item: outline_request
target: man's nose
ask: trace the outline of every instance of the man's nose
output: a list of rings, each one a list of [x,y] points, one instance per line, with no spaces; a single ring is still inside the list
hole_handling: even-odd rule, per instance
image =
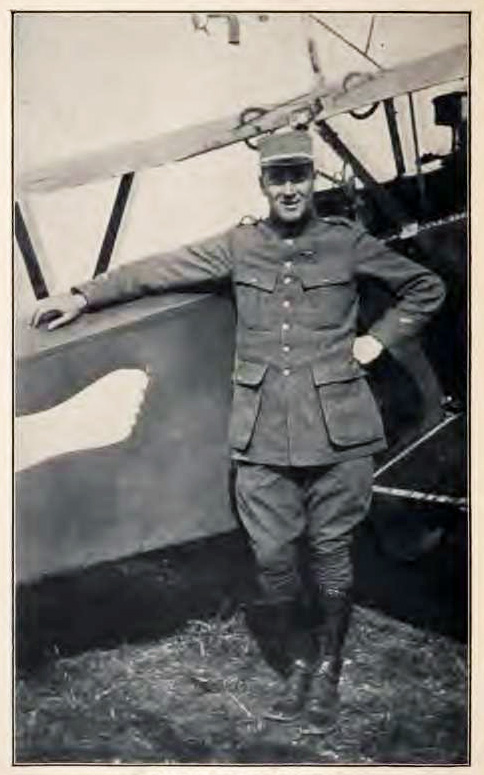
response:
[[[289,179],[287,179],[284,183],[283,188],[283,192],[285,196],[291,196],[293,195],[295,191],[295,187],[293,181]]]

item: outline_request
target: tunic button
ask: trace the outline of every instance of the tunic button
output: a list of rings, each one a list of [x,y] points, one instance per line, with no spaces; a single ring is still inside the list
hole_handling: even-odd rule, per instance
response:
[[[284,331],[288,331],[290,327],[289,323],[285,322],[282,325],[282,330]]]
[[[252,277],[251,278],[251,282],[257,283],[258,282],[258,278],[254,276]]]
[[[282,349],[284,353],[288,353],[290,350],[290,346],[288,345],[283,345]]]
[[[286,285],[291,283],[291,277],[287,276],[285,276],[284,279],[284,284],[286,284]]]
[[[289,376],[290,374],[291,373],[289,368],[284,368],[283,373],[284,376]]]
[[[285,243],[289,245],[293,245],[294,244],[294,240],[291,238],[286,238],[284,241]]]
[[[284,262],[284,267],[287,269],[291,269],[293,265],[293,262],[288,260]]]
[[[290,308],[291,304],[289,300],[284,300],[283,303],[283,307],[287,309]]]

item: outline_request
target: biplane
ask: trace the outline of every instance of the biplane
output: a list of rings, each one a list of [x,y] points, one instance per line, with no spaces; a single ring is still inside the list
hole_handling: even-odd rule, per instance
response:
[[[313,39],[308,38],[308,53],[313,73],[313,88],[283,101],[248,106],[233,115],[23,171],[16,178],[15,237],[36,298],[50,293],[26,215],[29,197],[86,186],[102,180],[117,180],[117,189],[94,268],[95,275],[108,270],[130,198],[136,195],[135,178],[146,170],[178,164],[239,144],[255,147],[260,137],[288,126],[309,128],[344,166],[340,176],[318,171],[327,184],[316,191],[316,205],[321,214],[338,213],[363,222],[369,231],[440,273],[449,288],[445,307],[421,339],[384,356],[372,371],[371,381],[385,418],[390,447],[378,460],[372,518],[356,548],[358,581],[362,595],[386,605],[367,570],[376,563],[386,573],[405,573],[400,568],[424,559],[421,574],[445,565],[444,591],[448,611],[459,616],[459,633],[466,629],[467,555],[466,443],[467,415],[467,329],[468,45],[464,43],[393,67],[383,68],[364,51],[346,41],[378,69],[369,73],[349,72],[336,86],[327,84]],[[102,562],[237,529],[228,491],[229,460],[226,440],[235,316],[229,291],[220,288],[214,293],[177,293],[142,300],[86,317],[71,327],[50,333],[33,330],[20,320],[16,335],[17,480],[15,569],[19,585]],[[346,114],[365,133],[365,123],[378,111],[384,115],[395,171],[391,179],[380,182],[333,124],[332,119]],[[420,152],[419,117],[413,96],[447,84],[450,88],[433,97],[434,123],[451,131],[451,147],[447,153]],[[228,22],[228,45],[243,45],[237,14],[192,14],[194,34],[205,31],[213,16]],[[365,327],[388,300],[384,288],[362,288],[361,327]],[[414,165],[407,169],[395,103],[399,99],[407,100]],[[96,404],[96,391],[104,395],[118,430],[106,434],[104,418],[89,419],[88,407]],[[317,13],[314,21],[341,38]],[[425,597],[423,589],[420,575],[415,588]]]

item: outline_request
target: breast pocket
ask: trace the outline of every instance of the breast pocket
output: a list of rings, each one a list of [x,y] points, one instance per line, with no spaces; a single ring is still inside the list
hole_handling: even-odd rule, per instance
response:
[[[268,365],[245,361],[238,361],[233,378],[234,384],[232,410],[229,432],[229,439],[231,446],[239,450],[245,450],[251,439],[260,407],[262,382]]]
[[[237,311],[240,322],[247,328],[268,330],[271,326],[271,312],[273,304],[273,294],[276,282],[276,272],[266,270],[253,270],[249,267],[239,267],[236,272],[235,279],[235,289],[237,304]]]
[[[313,375],[329,437],[334,444],[341,447],[349,447],[364,444],[384,438],[384,428],[378,407],[361,368],[357,362],[349,362],[338,366],[333,364],[319,363],[313,365]]]
[[[356,300],[356,294],[355,285],[349,271],[345,269],[325,271],[320,267],[303,267],[300,273],[303,292],[303,314],[305,318],[304,322],[312,328],[325,328],[338,327],[344,323],[349,315]]]

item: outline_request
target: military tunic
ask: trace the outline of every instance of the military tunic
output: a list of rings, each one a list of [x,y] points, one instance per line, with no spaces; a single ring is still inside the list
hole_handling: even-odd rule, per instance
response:
[[[310,218],[292,238],[285,238],[270,220],[239,226],[197,244],[129,264],[77,287],[92,309],[145,295],[228,278],[232,280],[237,304],[237,335],[233,403],[229,434],[233,458],[257,463],[293,467],[322,466],[372,454],[386,445],[380,414],[365,378],[365,372],[352,355],[358,308],[357,279],[371,277],[386,284],[394,294],[395,303],[368,331],[387,348],[409,336],[413,336],[440,305],[444,295],[442,282],[432,272],[391,250],[346,218]]]

